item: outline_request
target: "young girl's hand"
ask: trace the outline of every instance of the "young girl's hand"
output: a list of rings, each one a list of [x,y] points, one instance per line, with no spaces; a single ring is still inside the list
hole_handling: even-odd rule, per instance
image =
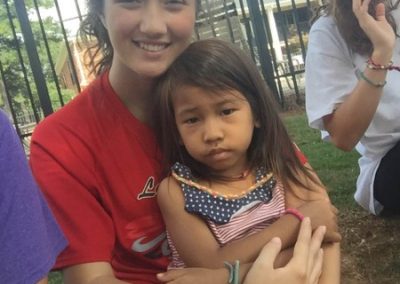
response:
[[[338,233],[337,216],[338,210],[331,204],[329,200],[325,199],[319,199],[321,200],[310,201],[305,203],[297,208],[305,217],[310,217],[313,230],[321,226],[326,226],[327,229],[324,240],[326,242],[337,242],[341,241],[341,236],[339,232]]]
[[[170,270],[164,273],[157,274],[157,279],[163,283],[174,284],[200,284],[219,283],[223,284],[227,283],[229,277],[227,269],[223,268],[219,269],[195,268],[185,268],[183,269],[176,269]]]
[[[385,7],[384,3],[380,3],[376,5],[375,10],[375,17],[374,17],[368,13],[368,8],[371,0],[353,0],[353,11],[361,27],[373,44],[374,50],[372,55],[372,59],[377,63],[384,65],[388,64],[391,59],[395,44],[396,37],[393,29],[386,19],[385,14]]]

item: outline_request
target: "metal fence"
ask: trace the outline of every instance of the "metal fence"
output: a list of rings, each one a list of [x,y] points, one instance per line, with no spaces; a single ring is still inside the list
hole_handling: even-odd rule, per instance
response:
[[[93,79],[85,66],[82,49],[79,45],[75,29],[83,18],[86,10],[83,0],[66,1],[18,0],[3,0],[0,7],[0,107],[6,110],[14,121],[17,131],[23,141],[27,142],[36,124],[43,118],[64,105]],[[216,37],[233,42],[249,53],[257,65],[280,105],[284,108],[288,106],[287,99],[292,97],[296,101],[300,101],[304,91],[304,65],[310,18],[313,10],[319,5],[319,0],[202,0],[202,7],[196,23],[195,34],[197,39]]]

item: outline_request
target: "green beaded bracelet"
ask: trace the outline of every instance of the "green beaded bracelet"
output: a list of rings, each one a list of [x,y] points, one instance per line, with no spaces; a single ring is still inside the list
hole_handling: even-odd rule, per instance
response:
[[[239,276],[240,268],[240,264],[239,260],[236,260],[234,264],[234,265],[230,263],[227,261],[224,262],[225,267],[229,270],[229,275],[228,284],[239,284],[240,277]]]
[[[381,88],[385,86],[387,82],[386,81],[380,82],[375,82],[370,79],[369,78],[365,76],[364,72],[357,70],[357,76],[359,80],[362,79],[372,86],[376,87],[377,88]]]

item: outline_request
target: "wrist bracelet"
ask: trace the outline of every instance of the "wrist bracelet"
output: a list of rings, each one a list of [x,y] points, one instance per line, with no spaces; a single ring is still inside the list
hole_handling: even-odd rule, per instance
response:
[[[358,70],[357,71],[356,73],[359,80],[362,79],[372,86],[376,87],[377,88],[381,88],[385,86],[387,82],[385,81],[381,82],[377,82],[373,81],[365,76],[365,75],[362,71]]]
[[[286,208],[285,214],[289,214],[295,216],[300,222],[304,219],[304,215],[301,212],[294,208],[288,208],[287,210]]]
[[[224,263],[225,267],[229,270],[229,275],[228,284],[239,284],[240,276],[239,278],[240,266],[240,261],[238,260],[236,260],[234,264],[229,263],[231,262],[225,261]]]
[[[392,70],[393,65],[393,61],[390,61],[388,64],[384,65],[378,64],[373,61],[372,58],[369,58],[367,62],[367,66],[369,69],[376,70]]]

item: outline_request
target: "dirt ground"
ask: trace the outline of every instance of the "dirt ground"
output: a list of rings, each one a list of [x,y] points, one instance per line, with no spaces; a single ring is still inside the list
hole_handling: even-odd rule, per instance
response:
[[[400,217],[387,217],[383,218],[370,215],[369,213],[359,208],[341,210],[339,217],[339,221],[343,238],[342,243],[342,284],[349,284],[357,283],[368,284],[395,284],[400,283],[400,245],[399,241],[400,233]]]

